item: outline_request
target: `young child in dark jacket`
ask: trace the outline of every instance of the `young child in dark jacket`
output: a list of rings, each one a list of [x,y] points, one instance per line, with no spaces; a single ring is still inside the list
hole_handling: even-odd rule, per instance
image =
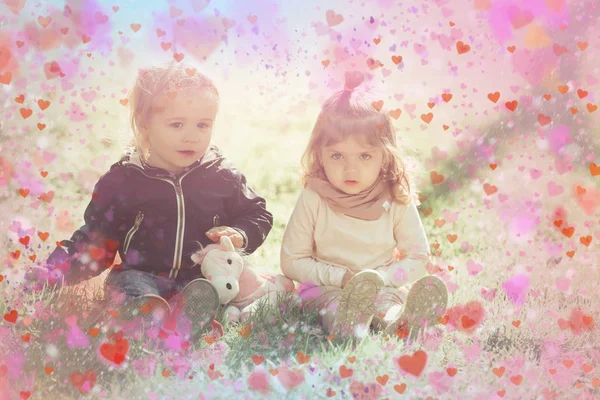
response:
[[[183,341],[195,342],[213,321],[219,306],[219,297],[214,287],[201,276],[200,267],[191,260],[191,256],[198,248],[219,241],[221,236],[228,236],[236,248],[247,254],[253,253],[264,241],[272,226],[272,214],[266,210],[266,202],[247,185],[245,176],[210,143],[219,103],[218,90],[210,79],[198,72],[178,66],[156,67],[140,71],[130,98],[132,128],[135,135],[135,147],[98,180],[84,215],[85,224],[53,251],[46,263],[46,267],[32,270],[29,277],[39,289],[43,284],[73,284],[96,276],[112,265],[117,252],[122,262],[111,269],[105,281],[105,292],[118,311],[117,319],[123,329],[136,320],[155,328],[162,321],[162,328]],[[169,335],[162,331],[163,339]]]

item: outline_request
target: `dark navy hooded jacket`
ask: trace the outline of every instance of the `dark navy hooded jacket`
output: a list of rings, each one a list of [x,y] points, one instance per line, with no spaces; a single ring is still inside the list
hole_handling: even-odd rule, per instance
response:
[[[85,224],[74,232],[70,240],[63,240],[47,260],[47,266],[63,273],[66,284],[73,284],[93,277],[101,273],[112,264],[118,251],[122,263],[114,268],[139,270],[179,280],[189,280],[201,277],[200,269],[189,257],[202,246],[213,243],[204,233],[215,226],[228,226],[238,230],[244,238],[244,252],[250,255],[263,243],[271,229],[273,221],[272,214],[266,210],[266,200],[259,196],[247,185],[245,176],[228,160],[222,156],[216,146],[211,146],[203,156],[177,176],[163,169],[149,166],[141,161],[136,151],[129,152],[96,182],[91,200],[84,213]]]

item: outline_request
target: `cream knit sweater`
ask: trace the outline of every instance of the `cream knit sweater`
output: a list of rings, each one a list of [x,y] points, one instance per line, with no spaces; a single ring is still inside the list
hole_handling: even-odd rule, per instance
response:
[[[355,273],[365,269],[374,269],[380,272],[387,286],[403,287],[428,274],[425,267],[430,260],[428,243],[422,223],[415,205],[402,206],[394,202],[377,221],[362,220],[338,213],[332,210],[320,195],[309,189],[304,189],[298,199],[284,234],[281,251],[281,269],[286,276],[298,282],[305,282],[309,281],[318,286],[331,286],[340,287],[344,274],[349,270]],[[396,246],[404,257],[398,261],[393,254]]]

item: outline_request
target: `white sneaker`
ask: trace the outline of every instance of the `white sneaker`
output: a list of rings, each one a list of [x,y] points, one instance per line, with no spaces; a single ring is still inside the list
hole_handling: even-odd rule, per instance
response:
[[[407,296],[407,300],[402,313],[397,319],[389,324],[383,334],[397,334],[401,338],[408,335],[412,338],[415,338],[419,331],[429,326],[433,326],[439,323],[438,318],[444,315],[448,300],[448,293],[445,285],[442,280],[434,276],[427,276],[420,279],[413,284]]]
[[[367,332],[374,315],[376,314],[376,306],[375,301],[380,289],[384,287],[384,282],[379,273],[373,270],[365,270],[356,274],[348,282],[342,291],[333,330],[334,335],[344,338],[353,336],[357,336],[358,331],[362,328]]]

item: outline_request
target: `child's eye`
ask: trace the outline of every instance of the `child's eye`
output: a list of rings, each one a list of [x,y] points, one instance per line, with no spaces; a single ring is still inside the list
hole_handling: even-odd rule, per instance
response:
[[[206,129],[210,127],[210,125],[206,123],[199,123],[197,126],[202,129]]]
[[[342,155],[338,153],[335,153],[331,155],[331,158],[334,160],[340,160],[342,157]]]
[[[173,122],[175,123],[171,123],[170,126],[176,128],[180,128],[184,125],[180,122]]]
[[[372,158],[371,155],[367,154],[368,153],[364,153],[362,154],[361,154],[360,158],[363,160],[370,160]]]

